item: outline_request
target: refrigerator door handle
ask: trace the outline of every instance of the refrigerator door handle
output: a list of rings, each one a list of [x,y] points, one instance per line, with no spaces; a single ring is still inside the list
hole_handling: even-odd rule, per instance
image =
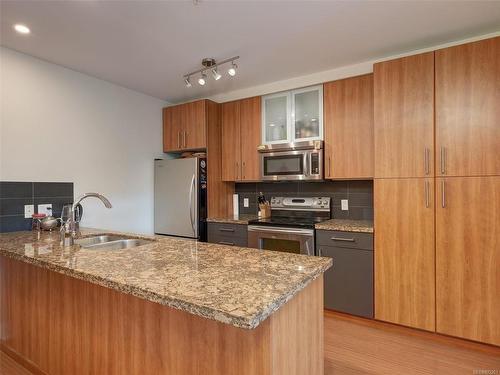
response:
[[[193,195],[195,184],[195,174],[193,174],[191,182],[189,197],[189,211],[191,226],[193,231],[193,235],[197,234],[196,233],[194,225],[193,210]]]

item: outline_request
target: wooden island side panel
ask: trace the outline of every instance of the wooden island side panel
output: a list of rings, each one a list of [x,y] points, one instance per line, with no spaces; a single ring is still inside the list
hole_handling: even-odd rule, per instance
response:
[[[29,362],[42,373],[51,374],[207,374],[323,374],[323,276],[319,277],[255,329],[249,330],[207,319],[74,278],[0,255],[0,325],[1,349],[25,363]]]

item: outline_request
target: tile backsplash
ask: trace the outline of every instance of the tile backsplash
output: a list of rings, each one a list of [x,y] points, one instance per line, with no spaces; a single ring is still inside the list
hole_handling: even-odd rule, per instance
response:
[[[62,206],[73,202],[73,183],[49,182],[20,182],[0,181],[0,232],[7,232],[27,230],[31,229],[31,218],[24,218],[24,205],[34,205],[34,212],[37,213],[38,204],[52,204],[52,212],[54,217],[60,217]]]
[[[309,196],[324,196],[331,197],[333,218],[364,220],[373,220],[373,181],[324,181],[320,182],[285,182],[239,183],[235,184],[235,193],[239,194],[239,212],[243,214],[257,214],[257,197],[260,191],[263,193],[269,201],[271,196],[296,196],[300,197]],[[341,199],[347,199],[349,208],[347,211],[341,210]],[[249,208],[244,207],[244,198],[249,198]]]

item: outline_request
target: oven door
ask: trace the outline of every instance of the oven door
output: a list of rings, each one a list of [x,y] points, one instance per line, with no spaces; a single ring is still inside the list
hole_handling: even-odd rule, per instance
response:
[[[310,255],[314,255],[314,230],[310,229],[304,229],[280,227],[259,226],[249,225],[248,228],[248,246],[251,247],[260,249]]]
[[[260,153],[262,180],[274,181],[285,180],[305,180],[307,175],[307,151],[301,150],[296,150],[292,151],[284,151],[264,153]]]

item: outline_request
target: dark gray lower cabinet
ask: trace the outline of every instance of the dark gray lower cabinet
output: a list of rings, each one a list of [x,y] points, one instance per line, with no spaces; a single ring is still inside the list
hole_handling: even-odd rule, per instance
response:
[[[324,275],[324,304],[325,308],[360,316],[373,318],[373,250],[345,247],[345,243],[340,246],[332,246],[318,245],[318,255],[333,258],[333,267],[326,271]]]
[[[234,224],[212,223],[208,222],[208,243],[217,243],[223,245],[246,247],[248,242],[247,239],[247,225],[243,224]]]

